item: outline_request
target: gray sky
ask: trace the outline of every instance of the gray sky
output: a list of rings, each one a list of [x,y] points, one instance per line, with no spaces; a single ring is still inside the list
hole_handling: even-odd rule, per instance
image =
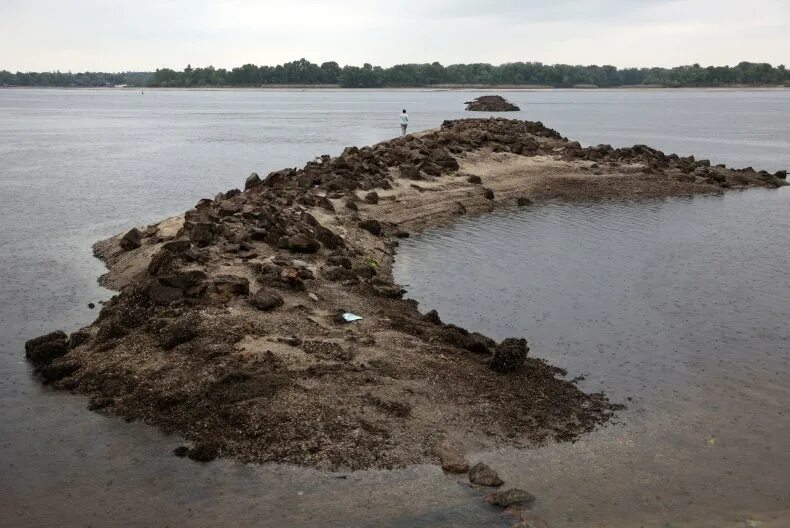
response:
[[[343,2],[239,0],[0,0],[0,69],[15,71],[151,70],[161,66],[182,69],[185,65],[231,67],[246,63],[275,64],[304,57],[314,62],[336,60],[340,65],[370,63],[387,66],[405,62],[483,62],[540,61],[545,63],[612,64],[619,66],[667,66],[696,63],[722,65],[748,60],[780,64],[790,62],[790,0],[386,0],[347,0]]]

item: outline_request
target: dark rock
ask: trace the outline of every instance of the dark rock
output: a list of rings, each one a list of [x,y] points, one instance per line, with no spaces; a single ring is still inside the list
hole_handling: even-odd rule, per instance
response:
[[[89,302],[87,306],[88,306],[89,309],[93,309],[95,308],[95,304],[91,302]]]
[[[504,483],[499,477],[496,471],[495,471],[483,463],[478,463],[471,468],[469,472],[469,479],[471,483],[483,486],[498,487]]]
[[[423,316],[425,320],[437,325],[441,325],[443,323],[442,322],[438,313],[435,309],[428,312]]]
[[[493,200],[495,196],[493,190],[486,188],[484,191],[484,195],[486,199],[491,200]]]
[[[529,348],[525,339],[521,338],[507,338],[497,345],[489,366],[490,369],[499,373],[508,373],[513,372],[522,368],[529,352]]]
[[[782,170],[778,171],[773,175],[777,178],[785,180],[787,177],[787,171],[785,170]]]
[[[173,454],[178,457],[183,458],[187,456],[190,449],[186,446],[178,446],[180,447],[176,447],[173,451]]]
[[[529,199],[525,197],[520,197],[518,198],[517,199],[517,205],[520,206],[529,206],[533,204],[533,202]]]
[[[485,500],[490,504],[505,508],[516,505],[523,506],[531,506],[535,501],[535,497],[531,494],[521,489],[516,488],[512,488],[504,491],[498,491],[486,497]]]
[[[87,328],[83,328],[76,331],[69,335],[68,341],[69,349],[73,349],[85,343],[90,339],[91,335]]]
[[[468,182],[474,184],[481,184],[482,182],[481,178],[479,176],[475,175],[470,175],[467,179]]]
[[[284,304],[284,299],[273,289],[264,287],[257,291],[250,300],[251,305],[261,310],[267,311],[278,307]]]
[[[150,300],[156,304],[161,305],[167,305],[182,301],[184,297],[183,291],[181,289],[168,286],[160,283],[159,280],[154,280],[147,286],[147,294]]]
[[[64,332],[59,330],[27,341],[25,344],[26,357],[35,367],[40,367],[50,363],[55,359],[64,355],[68,352],[68,337]]]
[[[262,181],[259,176],[256,172],[252,172],[247,178],[245,182],[245,190],[261,185]]]
[[[399,166],[400,175],[404,178],[415,180],[420,180],[424,179],[422,175],[417,167],[410,163],[404,163]]]
[[[454,213],[458,215],[464,215],[468,212],[467,211],[466,207],[460,202],[456,202],[455,210]]]
[[[351,200],[347,200],[344,205],[348,209],[353,211],[357,211],[358,210],[358,206],[355,202]]]
[[[288,249],[300,253],[316,253],[321,247],[318,241],[304,234],[301,233],[288,237],[287,244]]]
[[[213,460],[219,456],[219,448],[216,444],[208,442],[200,442],[190,449],[189,450],[187,456],[191,459],[198,462],[208,462]]]
[[[379,221],[372,219],[366,219],[358,223],[359,227],[367,231],[376,236],[380,236],[382,232],[382,225]]]
[[[216,241],[217,233],[217,226],[215,223],[207,222],[199,222],[188,225],[187,232],[190,240],[197,245],[201,247],[207,246],[212,244]]]
[[[378,204],[379,200],[379,198],[378,194],[374,191],[371,192],[365,195],[364,199],[367,203],[372,204]]]
[[[136,227],[130,230],[120,239],[119,244],[122,250],[127,251],[139,248],[142,242],[142,234]]]

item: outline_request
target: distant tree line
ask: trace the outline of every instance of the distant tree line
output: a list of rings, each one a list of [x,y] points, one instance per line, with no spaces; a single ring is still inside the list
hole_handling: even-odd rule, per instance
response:
[[[670,87],[709,87],[735,85],[790,85],[790,74],[784,65],[774,67],[770,64],[742,62],[736,66],[703,67],[698,64],[668,68],[629,68],[619,69],[613,66],[546,65],[538,62],[515,62],[496,66],[488,64],[460,64],[444,66],[437,62],[422,64],[402,64],[387,68],[365,64],[361,66],[341,66],[336,62],[313,63],[304,59],[274,66],[257,66],[249,63],[229,70],[215,67],[194,68],[190,65],[181,71],[164,68],[151,72],[104,73],[31,73],[0,71],[0,86],[108,86],[121,85],[167,87],[254,86],[297,84],[304,85],[337,85],[350,88],[403,87],[419,87],[441,85],[537,85],[557,87],[590,86],[606,87],[654,85]]]

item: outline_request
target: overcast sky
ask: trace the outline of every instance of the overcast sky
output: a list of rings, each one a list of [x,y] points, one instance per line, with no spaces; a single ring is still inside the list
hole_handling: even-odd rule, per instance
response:
[[[185,65],[231,67],[246,63],[275,64],[304,57],[317,63],[333,59],[342,65],[368,62],[385,66],[406,62],[485,62],[540,61],[545,63],[612,64],[619,66],[670,66],[697,62],[704,65],[735,64],[743,60],[785,64],[790,62],[790,0],[386,0],[348,0],[335,2],[243,0],[0,0],[0,69],[30,71],[96,71],[151,70],[161,66],[182,69]]]

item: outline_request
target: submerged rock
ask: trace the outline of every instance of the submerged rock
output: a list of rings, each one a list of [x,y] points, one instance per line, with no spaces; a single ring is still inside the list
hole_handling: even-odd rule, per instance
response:
[[[512,488],[507,490],[494,493],[486,496],[485,500],[490,504],[503,507],[504,508],[517,505],[524,506],[529,506],[533,504],[536,498],[531,494],[521,489],[516,488]]]
[[[483,486],[494,487],[498,487],[505,483],[500,478],[495,470],[492,469],[484,463],[478,463],[469,470],[469,479],[471,483]]]

